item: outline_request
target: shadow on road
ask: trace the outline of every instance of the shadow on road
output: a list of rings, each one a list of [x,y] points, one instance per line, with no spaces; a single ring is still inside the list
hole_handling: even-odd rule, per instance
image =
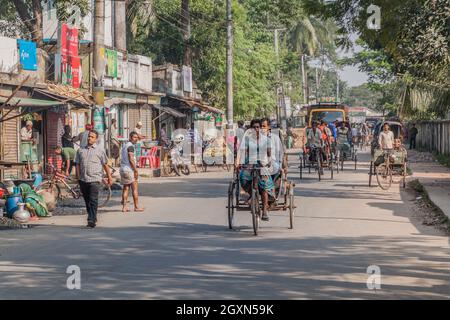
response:
[[[58,227],[49,229],[47,238],[39,237],[39,232],[30,232],[22,242],[14,241],[7,242],[7,253],[2,248],[2,261],[0,265],[0,296],[7,299],[35,298],[54,299],[128,298],[169,299],[259,299],[313,298],[320,299],[353,298],[375,299],[382,298],[450,298],[450,283],[449,262],[439,250],[428,250],[426,244],[419,241],[411,242],[409,237],[326,237],[292,238],[284,233],[282,238],[253,237],[239,232],[230,231],[221,226],[202,224],[174,223],[153,223],[145,227],[123,228],[102,228],[80,232],[75,228]],[[382,272],[382,290],[374,292],[366,288],[366,270],[369,265],[379,265]],[[68,265],[79,265],[82,273],[82,290],[68,290],[64,288],[68,274],[64,274]],[[39,242],[33,249],[24,248],[23,243],[29,241]],[[10,252],[22,252],[13,258]],[[10,238],[14,238],[14,232],[7,232]],[[56,256],[49,252],[60,252]],[[264,231],[270,233],[270,227]]]

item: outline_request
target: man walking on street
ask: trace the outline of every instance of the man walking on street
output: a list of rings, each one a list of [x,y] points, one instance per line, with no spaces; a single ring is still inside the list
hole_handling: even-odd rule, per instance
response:
[[[416,138],[418,133],[418,129],[417,129],[415,124],[414,123],[409,133],[410,137],[410,149],[415,149],[416,147]]]
[[[131,132],[129,140],[127,143],[123,145],[121,155],[121,160],[120,171],[121,181],[123,185],[122,202],[123,207],[121,211],[125,213],[129,211],[127,204],[129,191],[131,187],[134,203],[134,212],[142,212],[145,210],[143,208],[139,208],[138,201],[138,172],[136,164],[135,147],[139,139],[139,135],[135,132]]]
[[[91,130],[88,135],[88,139],[87,146],[78,150],[75,160],[76,166],[76,173],[79,180],[80,188],[85,202],[88,215],[88,222],[87,227],[91,228],[95,228],[97,221],[97,212],[99,191],[101,187],[103,178],[103,170],[105,171],[108,180],[108,184],[112,186],[112,177],[107,162],[107,157],[104,149],[96,144],[98,137],[98,132],[94,130]]]

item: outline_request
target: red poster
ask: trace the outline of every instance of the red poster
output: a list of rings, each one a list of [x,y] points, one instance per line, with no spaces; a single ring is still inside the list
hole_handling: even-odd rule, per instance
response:
[[[78,88],[80,87],[81,77],[80,72],[81,62],[79,57],[71,57],[72,76],[72,85],[74,88]]]
[[[63,55],[74,56],[78,56],[78,30],[76,27],[70,28],[66,24],[62,24],[61,29],[61,54]]]
[[[61,55],[61,82],[72,86],[79,89],[81,82],[81,63],[80,58],[78,55],[78,31],[76,27],[70,28],[66,24],[62,24],[61,27],[60,41]]]

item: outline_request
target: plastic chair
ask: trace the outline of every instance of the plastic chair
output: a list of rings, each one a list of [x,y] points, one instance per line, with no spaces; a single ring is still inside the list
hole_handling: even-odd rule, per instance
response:
[[[152,147],[147,155],[141,156],[140,159],[139,163],[141,168],[145,168],[148,159],[150,169],[151,168],[159,168],[160,166],[160,159],[157,155],[158,148],[156,147]]]

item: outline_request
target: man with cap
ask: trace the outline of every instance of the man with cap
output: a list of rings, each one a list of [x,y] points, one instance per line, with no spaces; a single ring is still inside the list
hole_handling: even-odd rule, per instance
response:
[[[20,137],[22,142],[31,142],[33,146],[34,144],[35,146],[36,141],[33,137],[33,122],[29,120],[25,122],[27,123],[26,124],[20,131]],[[22,168],[22,174],[24,178],[26,177],[28,178],[31,172],[31,168],[29,164],[28,164]]]
[[[26,124],[20,131],[21,140],[24,141],[31,142],[35,143],[35,138],[34,140],[32,135],[33,131],[33,122],[31,121],[26,121]]]
[[[136,126],[133,131],[134,133],[135,131],[138,135],[140,141],[141,140],[147,138],[143,135],[142,134],[142,130],[143,124],[140,120],[139,122],[137,122]]]

